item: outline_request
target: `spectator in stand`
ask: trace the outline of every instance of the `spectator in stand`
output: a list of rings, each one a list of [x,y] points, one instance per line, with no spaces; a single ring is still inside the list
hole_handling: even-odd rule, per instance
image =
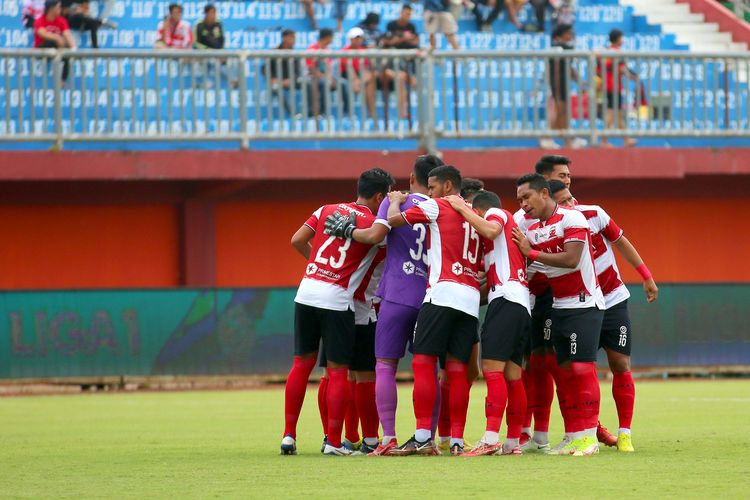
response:
[[[275,88],[281,87],[287,89],[293,87],[297,88],[302,75],[300,60],[296,58],[275,58],[269,60],[263,68],[263,74],[270,75],[270,79],[271,85]],[[280,44],[276,50],[293,50],[296,42],[296,32],[291,29],[285,29],[282,33],[282,39]]]
[[[375,76],[370,67],[370,62],[366,58],[358,57],[354,57],[350,59],[341,59],[340,69],[341,77],[351,88],[354,93],[358,94],[364,90],[365,94],[365,100],[370,118],[375,118],[375,97],[376,85]],[[347,33],[347,39],[350,43],[342,49],[345,51],[365,51],[365,35],[363,30],[359,27],[353,27]],[[344,90],[344,98],[348,100],[348,93]]]
[[[42,16],[44,14],[45,4],[45,0],[23,0],[22,5],[22,23],[24,28],[33,28],[35,20]]]
[[[224,48],[225,40],[222,23],[218,21],[216,7],[212,4],[207,4],[204,8],[204,18],[195,26],[194,37],[195,48],[204,50],[209,49],[218,50]]]
[[[549,71],[549,79],[553,108],[550,119],[551,128],[557,130],[565,130],[569,128],[568,106],[570,86],[568,80],[568,75],[575,82],[579,81],[577,72],[571,63],[573,59],[560,57],[550,58]],[[553,30],[551,48],[561,50],[574,50],[574,33],[571,25],[559,25]],[[556,149],[560,147],[551,139],[543,139],[539,142],[541,147],[547,149]],[[564,141],[566,147],[578,148],[583,145],[582,140],[577,138],[572,141],[566,137]]]
[[[520,29],[522,26],[517,17],[517,13],[524,6],[525,1],[509,0],[475,0],[473,10],[478,30],[485,32],[493,32],[492,25],[505,6],[508,13],[508,19],[513,25]],[[485,18],[482,6],[489,8],[490,11]]]
[[[325,95],[327,89],[330,93],[337,89],[337,82],[333,75],[333,62],[331,58],[307,58],[306,63],[310,80],[308,84],[308,94],[309,112],[311,116],[318,116],[325,113],[326,109],[326,102]],[[333,31],[328,28],[322,28],[319,33],[318,41],[310,45],[306,50],[310,52],[327,52],[333,41]]]
[[[454,50],[458,50],[459,46],[457,41],[456,34],[458,31],[458,25],[450,10],[450,4],[441,0],[424,0],[424,18],[425,30],[429,35],[431,48],[434,50],[437,44],[436,39],[436,34],[441,33],[445,35],[449,43]]]
[[[373,12],[369,12],[363,21],[358,24],[357,27],[361,28],[364,34],[364,48],[375,48],[378,46],[379,42],[383,35],[379,28],[380,18],[379,14]]]
[[[61,4],[59,0],[46,0],[43,14],[34,21],[34,48],[40,48],[75,49],[76,45],[71,34],[67,20],[61,14]],[[63,84],[66,80],[69,72],[69,63],[67,59],[63,59],[62,78]]]
[[[168,6],[169,15],[159,24],[158,31],[158,37],[154,48],[161,49],[191,49],[193,45],[193,36],[190,24],[182,19],[183,8],[178,4],[173,3]]]
[[[618,129],[625,129],[626,112],[624,108],[625,98],[623,94],[623,78],[626,77],[637,82],[638,78],[637,74],[628,68],[624,60],[620,59],[615,60],[612,58],[605,58],[599,61],[597,69],[597,73],[601,76],[601,66],[603,61],[605,74],[606,108],[605,128],[610,129],[614,123],[614,110],[618,109]],[[619,51],[624,43],[624,33],[618,29],[612,29],[609,34],[609,45],[608,49],[612,51]],[[624,138],[624,146],[629,147],[636,145],[636,140],[631,138]],[[606,136],[601,139],[601,147],[612,147]],[[616,63],[618,77],[616,82],[615,77],[615,65]]]
[[[574,26],[575,20],[576,0],[529,0],[535,12],[537,23],[536,32],[545,32],[545,18],[547,9],[550,8],[553,10],[553,23],[552,27],[553,31],[559,25],[567,25]]]
[[[334,0],[333,7],[334,13],[334,17],[336,20],[336,31],[340,33],[343,29],[343,21],[346,16],[348,8],[348,0]]]
[[[411,22],[412,8],[410,4],[403,4],[399,18],[388,23],[386,29],[386,33],[381,41],[381,47],[388,49],[394,49],[411,50],[419,48],[419,37],[415,25]],[[401,117],[408,117],[408,106],[407,83],[412,87],[416,86],[415,66],[413,61],[400,61],[399,65],[391,64],[382,73],[382,84],[392,86],[392,82],[397,78],[401,87],[399,103],[399,112]]]
[[[118,28],[116,24],[106,19],[98,19],[90,15],[90,0],[63,0],[62,5],[63,14],[68,22],[71,29],[82,32],[87,31],[90,33],[90,42],[92,48],[98,48],[98,31],[102,26],[114,29]]]

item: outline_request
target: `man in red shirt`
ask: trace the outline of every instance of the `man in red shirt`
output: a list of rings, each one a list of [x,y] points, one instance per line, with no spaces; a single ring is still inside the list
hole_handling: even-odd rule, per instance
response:
[[[162,49],[191,49],[193,45],[193,33],[190,24],[182,19],[183,8],[179,4],[171,3],[168,8],[169,15],[159,24],[157,32],[158,37],[155,43],[155,48]]]
[[[470,208],[460,197],[450,196],[446,198],[451,204],[483,238],[484,260],[488,291],[488,308],[481,334],[482,371],[487,384],[486,415],[486,431],[480,442],[466,455],[475,456],[501,454],[521,455],[520,439],[526,408],[526,394],[521,380],[523,357],[531,325],[529,292],[526,274],[526,260],[512,240],[512,230],[517,227],[511,213],[502,209],[499,197],[494,193],[480,190],[474,197]],[[499,432],[504,412],[507,413],[508,430],[505,443],[499,443]]]
[[[45,3],[44,10],[44,14],[36,19],[33,24],[34,36],[34,48],[55,48],[62,49],[66,48],[75,49],[76,45],[71,34],[67,20],[61,14],[61,4],[59,0],[49,0]],[[69,64],[67,59],[63,59],[62,79],[64,83],[67,79],[69,68]]]
[[[519,229],[513,229],[514,240],[528,260],[541,264],[541,272],[547,277],[553,296],[551,320],[551,338],[556,352],[560,385],[567,408],[563,415],[570,442],[563,441],[553,452],[563,455],[589,456],[599,452],[597,433],[600,398],[600,390],[595,366],[605,305],[595,269],[590,229],[585,217],[578,211],[560,207],[551,196],[548,182],[541,174],[524,175],[517,182],[518,203],[527,215],[535,221],[525,228],[525,234]]]
[[[370,60],[357,56],[350,58],[342,58],[340,61],[340,73],[342,78],[351,88],[353,93],[358,94],[362,91],[364,86],[366,104],[370,118],[375,118],[376,90],[376,82],[374,73],[370,70]],[[367,49],[364,45],[365,35],[363,30],[358,27],[353,27],[347,33],[347,38],[350,44],[343,48],[344,51],[363,51]],[[347,89],[344,89],[344,98],[348,100],[348,94]]]
[[[479,303],[480,299],[478,274],[481,261],[481,240],[475,229],[442,196],[459,195],[461,184],[461,174],[454,166],[443,165],[430,171],[428,181],[430,199],[422,201],[403,212],[399,210],[407,195],[395,192],[388,196],[391,202],[388,213],[388,222],[391,227],[422,224],[428,228],[429,236],[428,260],[429,264],[428,286],[423,303],[419,311],[414,334],[413,351],[414,388],[413,392],[414,410],[417,422],[415,435],[400,447],[391,452],[395,455],[427,455],[440,454],[431,436],[433,409],[436,397],[436,364],[439,357],[445,357],[449,388],[451,427],[450,451],[453,456],[463,454],[464,448],[463,436],[469,399],[469,383],[467,379],[467,367],[477,336]]]
[[[352,361],[355,345],[354,294],[361,284],[378,251],[378,247],[351,240],[351,232],[345,240],[325,233],[326,217],[336,212],[349,214],[359,228],[371,227],[379,206],[395,182],[388,172],[377,168],[362,172],[358,182],[358,197],[356,202],[325,205],[316,210],[292,237],[292,246],[309,261],[295,298],[295,346],[293,366],[288,376],[285,391],[285,428],[281,446],[281,454],[296,455],[296,428],[311,371],[314,367],[321,340],[327,361],[327,377],[328,439],[323,451],[330,455],[348,455],[352,452],[342,446],[341,434],[348,398],[348,368]]]
[[[625,117],[626,119],[625,102],[625,96],[623,92],[623,78],[626,77],[634,81],[638,80],[637,74],[628,68],[623,58],[604,58],[603,62],[604,64],[606,99],[607,110],[606,111],[605,128],[610,129],[614,123],[614,112],[617,108],[618,118],[618,129],[626,129]],[[610,43],[609,50],[614,51],[619,51],[624,43],[624,33],[618,29],[612,29],[609,34],[609,39]],[[636,140],[628,137],[624,139],[624,146],[635,146]],[[601,140],[602,147],[611,147],[605,135]],[[617,78],[615,78],[615,64],[617,67]],[[599,76],[601,77],[601,67],[598,67]]]

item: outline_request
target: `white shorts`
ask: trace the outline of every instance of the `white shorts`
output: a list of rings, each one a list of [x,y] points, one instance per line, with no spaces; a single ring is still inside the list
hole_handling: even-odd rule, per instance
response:
[[[424,10],[424,17],[425,33],[432,34],[441,33],[447,35],[452,35],[457,33],[458,27],[456,20],[450,12],[435,12]]]

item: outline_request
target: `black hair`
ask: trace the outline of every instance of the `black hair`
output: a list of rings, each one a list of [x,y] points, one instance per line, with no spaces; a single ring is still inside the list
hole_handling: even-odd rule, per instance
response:
[[[559,155],[546,155],[542,156],[535,166],[535,173],[543,175],[548,175],[552,173],[556,165],[563,165],[570,166],[572,162],[570,159],[565,156]]]
[[[499,197],[496,193],[490,191],[480,190],[476,194],[472,202],[472,206],[479,209],[486,210],[490,208],[501,208],[502,206],[501,201]]]
[[[204,8],[204,14],[208,14],[211,11],[215,11],[216,9],[215,5],[208,3],[210,4],[206,4]]]
[[[549,186],[550,194],[553,195],[567,188],[564,183],[558,180],[554,179],[548,181]]]
[[[377,24],[379,24],[380,20],[380,15],[375,12],[369,12],[366,16],[363,22],[364,25]]]
[[[443,165],[432,169],[428,175],[430,177],[435,177],[439,182],[443,183],[450,180],[455,188],[460,189],[462,182],[461,172],[456,167],[449,165]]]
[[[569,32],[573,30],[573,26],[569,24],[558,24],[560,25],[556,26],[552,32],[552,37],[553,39],[561,37]]]
[[[404,3],[402,6],[402,10],[413,10],[413,7],[408,3]]]
[[[386,171],[380,168],[375,168],[362,172],[358,180],[357,194],[361,197],[367,199],[371,198],[379,193],[385,195],[389,192],[390,188],[396,183],[393,177]]]
[[[292,29],[285,29],[281,32],[281,36],[284,37],[291,35],[294,35],[296,32]]]
[[[324,39],[329,37],[333,37],[334,34],[332,29],[328,28],[324,28],[320,29],[318,38],[319,40]]]
[[[435,168],[444,165],[444,162],[438,157],[434,155],[422,155],[417,157],[413,170],[418,184],[427,188],[429,173]]]
[[[528,183],[530,188],[538,192],[544,189],[550,190],[549,182],[541,174],[535,173],[529,173],[531,174],[526,174],[518,179],[517,178],[516,185],[519,186]]]
[[[460,192],[461,197],[468,198],[480,191],[484,189],[484,182],[478,179],[472,178],[463,178],[462,180]]]
[[[175,3],[171,3],[168,7],[168,12],[171,14],[175,9],[179,9],[182,13],[183,10],[182,6],[179,4]]]
[[[616,29],[612,29],[609,33],[609,40],[611,44],[612,44],[616,42],[621,39],[624,35],[623,31],[620,30],[615,28]]]

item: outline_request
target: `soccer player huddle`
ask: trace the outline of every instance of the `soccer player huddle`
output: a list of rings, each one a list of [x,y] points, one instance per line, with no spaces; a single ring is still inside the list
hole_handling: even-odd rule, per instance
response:
[[[535,171],[516,180],[519,209],[514,215],[502,208],[500,198],[475,179],[463,179],[459,170],[430,155],[418,156],[410,175],[408,193],[392,190],[395,180],[381,168],[368,169],[359,176],[356,201],[325,205],[317,209],[292,237],[292,246],[308,260],[295,300],[295,356],[285,389],[285,425],[281,454],[296,454],[296,428],[310,375],[319,357],[325,372],[318,389],[318,401],[324,437],[321,452],[328,455],[410,456],[446,453],[463,456],[512,455],[534,452],[585,457],[598,453],[600,442],[624,452],[634,452],[630,431],[636,391],[630,369],[631,331],[627,302],[630,294],[620,278],[612,248],[640,273],[648,303],[657,299],[658,289],[646,265],[615,222],[600,206],[579,204],[571,192],[570,160],[563,156],[543,156],[536,164]],[[399,445],[395,428],[397,400],[396,371],[408,347],[413,354],[415,434]],[[604,349],[613,375],[612,392],[620,424],[616,437],[599,423],[600,389],[595,365],[599,348]],[[487,387],[485,403],[486,432],[473,447],[463,440],[470,390],[480,368]],[[564,423],[564,438],[553,447],[549,441],[548,428],[555,389]],[[489,304],[480,331],[478,310],[483,302]],[[508,428],[502,443],[500,432],[504,415]]]

